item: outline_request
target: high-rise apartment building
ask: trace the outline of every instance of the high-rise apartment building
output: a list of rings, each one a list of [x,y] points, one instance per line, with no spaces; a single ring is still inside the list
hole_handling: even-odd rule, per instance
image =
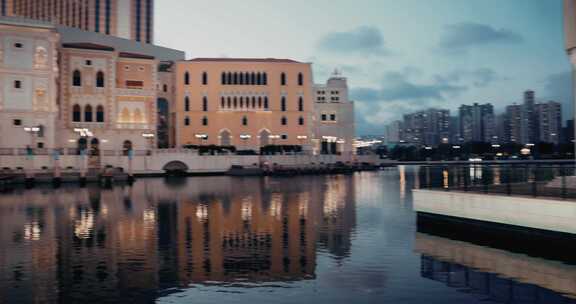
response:
[[[505,133],[504,131],[505,138],[505,142],[512,143],[522,143],[522,124],[523,120],[522,112],[523,114],[523,109],[522,105],[518,105],[514,104],[506,107],[505,120],[504,118]]]
[[[398,120],[393,122],[387,126],[385,128],[385,140],[386,144],[395,144],[400,143],[403,139],[403,122]]]
[[[154,9],[154,0],[0,0],[0,16],[14,16],[50,22],[55,24],[124,38],[146,43],[153,43]]]
[[[495,123],[494,110],[492,104],[489,103],[481,105],[477,103],[471,105],[462,105],[459,109],[460,118],[459,123],[460,136],[464,142],[468,142],[472,141],[479,142],[495,142],[496,138],[495,129]]]
[[[535,92],[530,90],[524,92],[524,101],[522,109],[521,135],[521,143],[534,143],[538,141],[538,130],[536,110],[535,97]]]
[[[443,109],[430,109],[426,110],[404,115],[403,131],[404,141],[411,144],[428,145],[437,145],[443,142],[448,142],[450,137],[450,111]]]
[[[535,104],[535,114],[537,119],[538,133],[538,141],[548,143],[559,144],[561,140],[562,124],[562,117],[561,104],[553,101],[549,101],[548,103]]]

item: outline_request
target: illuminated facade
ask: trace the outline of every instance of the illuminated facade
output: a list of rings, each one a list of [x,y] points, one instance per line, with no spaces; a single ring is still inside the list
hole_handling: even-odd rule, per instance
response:
[[[11,150],[15,148],[23,149],[27,147],[43,149],[50,149],[55,147],[55,139],[58,109],[57,100],[57,80],[59,75],[57,61],[59,42],[59,36],[54,27],[46,23],[36,22],[7,21],[0,24],[0,148]]]
[[[308,147],[312,136],[312,124],[311,120],[313,111],[312,94],[312,73],[310,64],[283,59],[228,59],[200,58],[176,63],[176,90],[174,106],[171,110],[175,117],[176,145],[206,145],[235,146],[240,149],[258,150],[268,145],[292,145]]]
[[[124,38],[146,43],[153,43],[154,9],[154,0],[0,0],[0,16],[14,16],[50,22],[55,24]]]
[[[348,91],[347,79],[336,73],[328,79],[327,84],[317,85],[314,86],[314,127],[315,151],[320,154],[351,154],[355,151],[353,146],[355,133],[354,112],[354,105],[353,101],[349,100]]]
[[[148,149],[151,144],[141,135],[156,132],[156,93],[157,80],[156,71],[158,62],[152,57],[145,55],[120,52],[111,47],[92,44],[64,44],[62,48],[61,64],[63,76],[61,80],[61,117],[64,128],[60,134],[61,146],[71,148],[88,148],[97,154],[101,150],[121,150],[128,146],[138,150]],[[73,130],[88,129],[92,134],[89,139],[82,138]]]

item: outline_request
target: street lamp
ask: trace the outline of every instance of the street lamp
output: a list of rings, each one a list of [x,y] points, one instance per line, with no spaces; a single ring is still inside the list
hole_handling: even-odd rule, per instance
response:
[[[246,141],[250,140],[252,136],[248,134],[242,134],[239,136],[240,138],[243,142],[244,148],[247,148]]]
[[[151,150],[153,149],[153,142],[155,135],[156,134],[150,133],[143,133],[142,136],[146,139],[148,143],[148,146],[149,152],[147,153],[151,154]]]
[[[195,136],[199,141],[199,145],[203,145],[204,143],[204,139],[205,141],[208,137],[208,135],[206,134],[195,134]]]

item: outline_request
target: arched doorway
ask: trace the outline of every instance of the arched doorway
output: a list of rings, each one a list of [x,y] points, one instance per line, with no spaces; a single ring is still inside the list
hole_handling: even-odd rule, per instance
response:
[[[132,142],[129,140],[125,140],[123,143],[123,152],[125,156],[128,156],[130,151],[132,151],[133,147]]]
[[[270,145],[270,141],[269,136],[270,138],[270,132],[267,130],[262,130],[259,135],[260,145],[261,148],[266,146]]]
[[[90,154],[94,156],[96,156],[100,155],[99,142],[99,141],[97,138],[93,138],[90,142]]]
[[[88,143],[86,138],[82,137],[77,142],[77,148],[79,156],[82,152],[83,150],[85,153],[88,147]]]
[[[223,146],[230,146],[232,145],[231,138],[231,133],[227,130],[222,130],[220,133],[220,145]]]

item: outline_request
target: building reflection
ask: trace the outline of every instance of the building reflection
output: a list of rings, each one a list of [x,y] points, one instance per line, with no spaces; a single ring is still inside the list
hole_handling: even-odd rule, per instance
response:
[[[354,178],[350,176],[306,177],[291,179],[209,177],[200,179],[172,180],[151,179],[139,181],[132,187],[117,187],[107,190],[92,188],[34,189],[1,196],[0,208],[0,302],[18,303],[83,302],[150,302],[166,289],[188,288],[192,284],[224,284],[234,282],[288,282],[315,278],[316,250],[323,249],[336,260],[343,261],[350,255],[352,229],[355,225]]]
[[[441,282],[460,291],[477,295],[486,301],[500,303],[576,303],[576,266],[564,264],[560,262],[533,257],[526,255],[445,238],[423,233],[417,233],[415,239],[415,251],[421,254],[421,273],[422,277]]]

